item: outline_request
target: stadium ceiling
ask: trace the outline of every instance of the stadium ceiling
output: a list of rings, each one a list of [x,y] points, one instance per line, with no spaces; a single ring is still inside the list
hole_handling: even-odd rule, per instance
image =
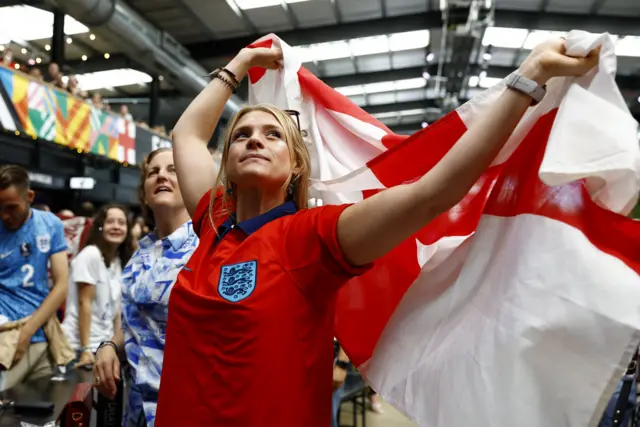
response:
[[[264,34],[275,33],[290,45],[300,50],[306,68],[394,129],[406,131],[419,129],[423,122],[430,122],[484,88],[488,87],[515,69],[537,43],[572,29],[612,33],[618,58],[618,83],[633,113],[640,119],[640,1],[636,0],[123,0],[142,17],[184,46],[191,56],[207,69],[213,69],[227,63],[236,52]],[[99,46],[82,36],[74,36],[73,49],[83,49],[76,39],[97,50],[97,54],[85,49],[82,58],[79,51],[70,56],[68,65],[75,73],[91,73],[107,70],[132,68],[145,71],[144,61],[120,54],[116,46]],[[138,100],[145,98],[144,85],[120,88]],[[166,83],[160,90],[166,102],[181,95]],[[106,50],[112,53],[107,60],[101,53]],[[114,97],[124,98],[126,93],[112,93]]]

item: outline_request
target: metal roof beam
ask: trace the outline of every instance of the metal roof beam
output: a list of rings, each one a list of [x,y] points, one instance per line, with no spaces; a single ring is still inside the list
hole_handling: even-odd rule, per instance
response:
[[[321,78],[325,83],[333,88],[399,80],[409,79],[421,77],[425,67],[410,67],[390,70],[343,75]],[[624,90],[626,89],[631,90],[640,88],[640,75],[616,75],[616,81],[619,87]],[[516,69],[514,67],[502,66],[489,66],[487,70],[487,77],[498,78],[503,78]],[[478,75],[480,71],[480,65],[471,65],[469,75]],[[437,65],[432,64],[427,67],[427,71],[432,75],[436,75]]]
[[[344,23],[314,28],[309,28],[278,32],[278,36],[293,46],[341,40],[425,29],[440,29],[442,25],[441,11],[431,11],[417,14],[405,15],[355,22]],[[640,35],[640,18],[632,16],[619,16],[557,13],[529,11],[495,10],[495,26],[545,30],[564,31],[579,29],[594,32],[612,31],[621,35]],[[232,56],[255,40],[260,34],[214,41],[210,40],[186,45],[193,58],[197,60],[223,56]]]

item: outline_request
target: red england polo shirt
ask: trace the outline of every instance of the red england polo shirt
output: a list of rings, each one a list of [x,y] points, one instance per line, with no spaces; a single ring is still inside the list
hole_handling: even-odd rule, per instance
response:
[[[215,214],[221,207],[218,198],[214,206],[214,219],[217,235],[207,213],[210,193],[200,201],[192,222],[201,242],[177,280],[169,302],[166,344],[155,427],[201,426],[248,427],[326,427],[330,425],[331,407],[335,297],[338,289],[352,277],[364,273],[368,268],[354,268],[345,261],[336,239],[336,228],[339,215],[348,205],[322,207],[297,211],[293,202],[288,202],[258,217],[236,224],[233,215],[226,219]]]

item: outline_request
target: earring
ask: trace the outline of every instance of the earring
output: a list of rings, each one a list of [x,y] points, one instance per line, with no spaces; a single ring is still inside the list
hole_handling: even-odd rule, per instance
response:
[[[228,195],[232,195],[233,194],[233,190],[232,188],[228,188],[226,192],[227,192]]]
[[[99,229],[97,230],[102,231],[103,229],[103,227],[101,226],[97,228]]]
[[[287,188],[287,192],[288,196],[292,197],[294,190],[294,184],[292,183],[290,183]]]

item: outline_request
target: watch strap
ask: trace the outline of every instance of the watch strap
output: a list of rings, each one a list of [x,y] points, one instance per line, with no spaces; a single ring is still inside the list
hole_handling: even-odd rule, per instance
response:
[[[546,94],[546,86],[541,86],[536,82],[528,78],[523,76],[517,72],[515,72],[506,77],[504,81],[506,86],[512,89],[516,90],[529,96],[532,98],[532,105],[536,105],[543,99]]]

